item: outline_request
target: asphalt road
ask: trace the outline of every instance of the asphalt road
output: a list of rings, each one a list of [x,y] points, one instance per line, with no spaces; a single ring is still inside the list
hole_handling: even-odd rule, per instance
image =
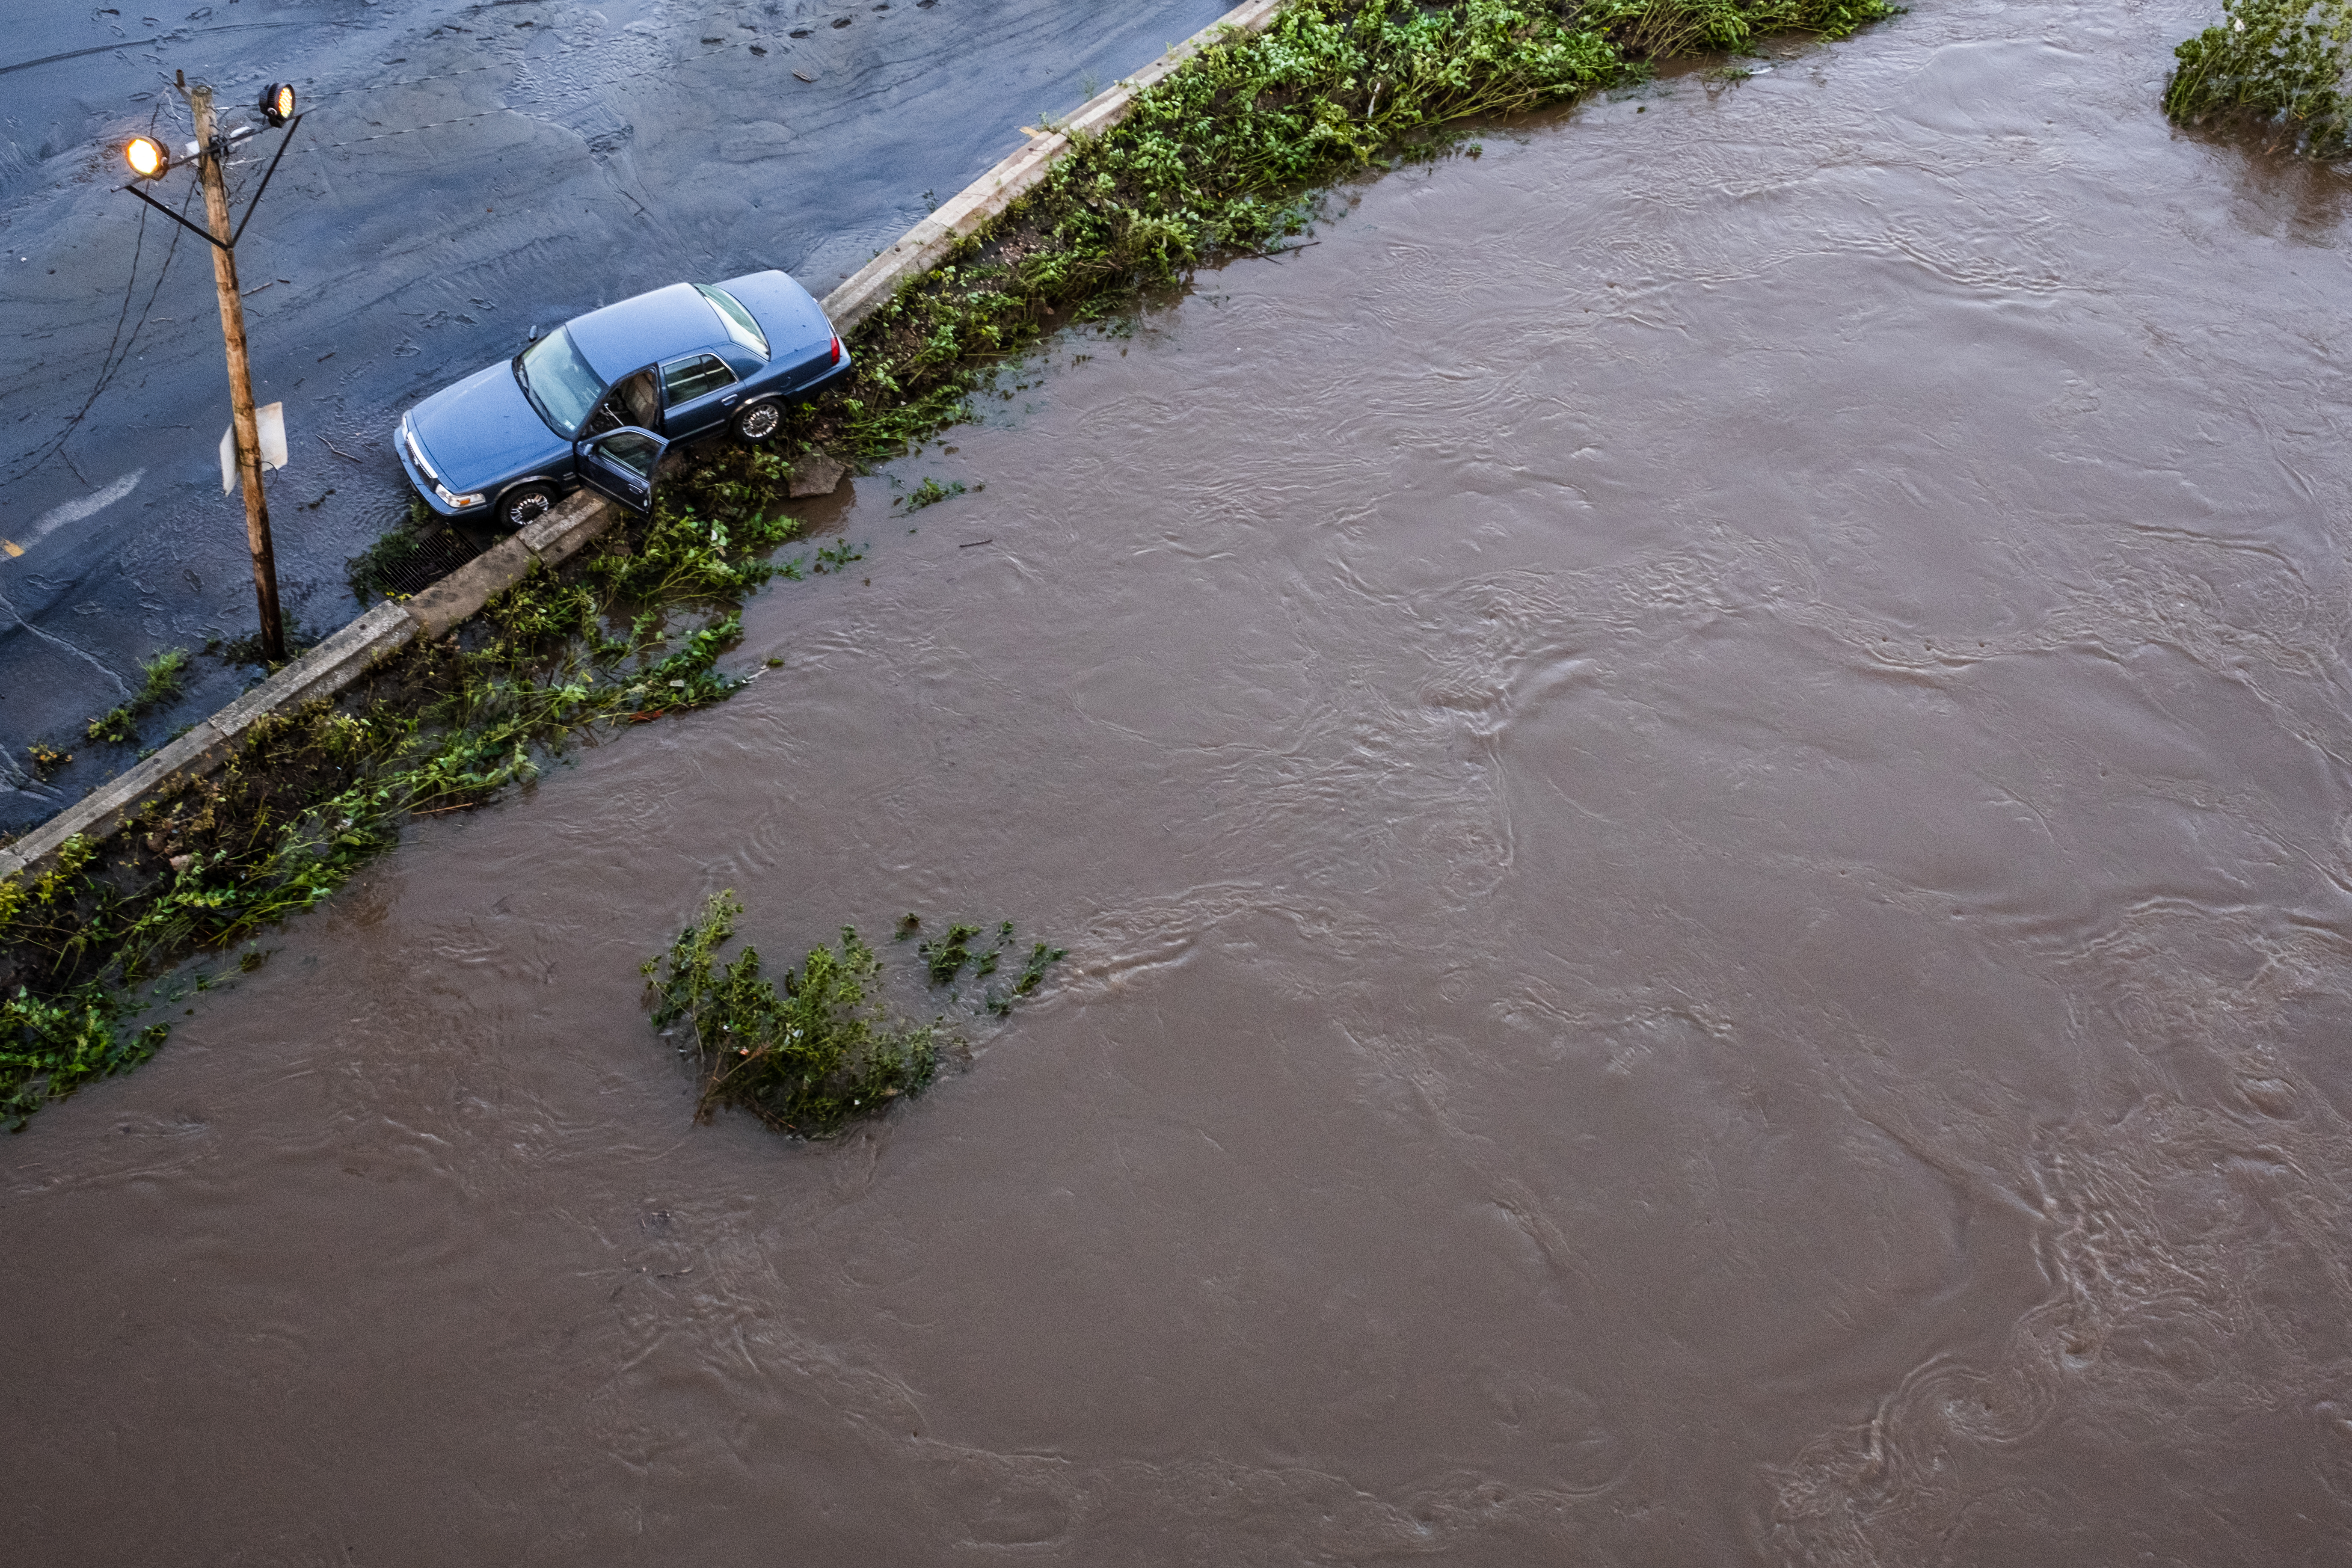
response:
[[[320,633],[356,615],[343,564],[405,510],[408,495],[388,437],[403,408],[443,384],[515,352],[528,331],[655,286],[782,265],[820,296],[1021,140],[1017,126],[1066,109],[1223,13],[1229,0],[908,0],[835,5],[811,0],[223,0],[194,7],[13,8],[0,58],[0,836],[37,822],[251,679],[253,671],[200,657],[186,697],[146,720],[132,747],[89,744],[83,728],[137,688],[140,662],[163,648],[248,636],[256,621],[240,500],[221,491],[217,451],[229,407],[210,266],[201,243],[123,193],[120,142],[152,125],[174,144],[192,134],[171,75],[212,82],[223,104],[251,104],[268,80],[295,81],[310,111],[238,251],[258,402],[284,401],[291,460],[269,489],[287,611]],[[231,173],[241,212],[278,138],[265,132]],[[40,780],[26,766],[34,742],[71,749],[77,760]],[[154,193],[177,205],[194,178],[175,172]]]

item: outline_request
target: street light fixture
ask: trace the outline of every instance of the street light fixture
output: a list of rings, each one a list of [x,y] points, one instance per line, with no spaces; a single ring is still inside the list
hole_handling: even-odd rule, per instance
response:
[[[135,175],[143,180],[157,180],[171,170],[172,161],[168,149],[152,138],[142,136],[131,139],[124,148],[125,160]]]
[[[243,217],[233,226],[223,167],[232,145],[255,133],[255,126],[221,133],[216,129],[212,89],[187,85],[182,72],[173,84],[191,109],[196,137],[183,154],[194,161],[205,202],[206,224],[201,228],[139,187],[160,179],[174,166],[170,151],[153,137],[136,137],[124,145],[124,157],[136,179],[122,188],[208,241],[212,247],[232,400],[232,426],[253,562],[262,653],[270,663],[283,662],[286,653],[268,517],[262,488],[262,462],[257,416],[253,395],[234,249],[299,125],[295,89],[289,84],[271,84],[263,94],[257,108],[270,126],[287,130]]]

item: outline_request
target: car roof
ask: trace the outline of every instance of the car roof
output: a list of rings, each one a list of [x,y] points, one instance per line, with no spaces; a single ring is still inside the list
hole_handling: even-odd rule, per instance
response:
[[[609,305],[567,322],[573,343],[593,371],[607,383],[646,365],[698,349],[714,347],[727,340],[724,327],[713,308],[688,283],[678,283]]]

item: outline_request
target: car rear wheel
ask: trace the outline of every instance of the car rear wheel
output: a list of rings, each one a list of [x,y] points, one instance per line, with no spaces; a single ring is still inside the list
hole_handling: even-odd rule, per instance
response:
[[[500,523],[507,529],[519,530],[543,518],[553,507],[557,499],[553,487],[543,483],[530,483],[513,488],[500,496],[497,510]]]
[[[739,439],[749,442],[763,441],[773,436],[781,426],[783,416],[781,405],[773,401],[752,404],[738,413],[732,420],[733,432]]]

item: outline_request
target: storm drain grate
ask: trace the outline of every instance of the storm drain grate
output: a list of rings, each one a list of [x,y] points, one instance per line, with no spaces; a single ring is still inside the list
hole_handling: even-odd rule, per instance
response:
[[[398,562],[379,566],[374,574],[378,584],[387,595],[414,595],[432,586],[442,578],[477,558],[483,551],[453,530],[445,529],[419,541],[415,552]]]

